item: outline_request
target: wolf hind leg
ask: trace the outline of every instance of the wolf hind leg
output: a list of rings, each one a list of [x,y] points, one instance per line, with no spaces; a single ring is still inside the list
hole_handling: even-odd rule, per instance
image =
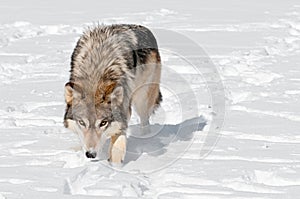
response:
[[[137,87],[133,93],[132,101],[135,109],[140,118],[140,122],[142,127],[149,126],[149,119],[159,105],[162,100],[162,96],[160,92],[159,86],[161,74],[161,63],[159,54],[158,50],[153,50],[148,53],[145,63],[141,67],[141,69],[136,76],[136,83]]]
[[[159,89],[159,84],[157,83],[150,83],[147,85],[145,85],[140,88],[135,95],[134,106],[136,111],[140,118],[140,122],[142,127],[148,126],[149,124],[149,119],[150,117],[154,112],[160,104],[162,100],[162,96]]]

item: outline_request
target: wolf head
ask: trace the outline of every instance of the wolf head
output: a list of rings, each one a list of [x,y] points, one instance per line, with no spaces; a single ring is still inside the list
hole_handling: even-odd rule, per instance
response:
[[[81,84],[69,82],[65,86],[65,100],[67,105],[64,120],[65,127],[70,129],[74,132],[77,133],[83,145],[87,158],[94,158],[97,156],[97,152],[102,149],[102,147],[106,139],[111,136],[122,132],[122,125],[125,124],[118,120],[120,113],[120,106],[123,100],[123,88],[114,84],[106,85],[105,88],[88,89],[84,89]]]

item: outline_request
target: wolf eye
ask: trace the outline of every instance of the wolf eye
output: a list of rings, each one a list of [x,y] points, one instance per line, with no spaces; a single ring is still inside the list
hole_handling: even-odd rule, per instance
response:
[[[86,126],[84,121],[82,120],[80,120],[78,121],[79,125],[86,127],[84,126]]]
[[[100,127],[106,126],[108,123],[108,121],[104,120],[100,122],[102,123],[99,124]]]

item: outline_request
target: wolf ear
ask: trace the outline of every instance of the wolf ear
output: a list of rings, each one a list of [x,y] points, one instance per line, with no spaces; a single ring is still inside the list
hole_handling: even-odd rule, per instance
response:
[[[121,86],[117,86],[119,87],[116,87],[113,91],[111,95],[111,100],[112,104],[116,105],[120,105],[123,101],[124,92],[122,87]]]
[[[74,84],[75,83],[69,82],[65,84],[65,100],[67,104],[67,105],[71,105],[73,100],[73,90]]]

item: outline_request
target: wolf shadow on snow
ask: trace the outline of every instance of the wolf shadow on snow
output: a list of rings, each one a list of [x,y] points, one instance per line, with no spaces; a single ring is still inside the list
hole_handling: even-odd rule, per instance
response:
[[[127,139],[127,150],[124,162],[124,164],[137,160],[143,153],[145,153],[151,156],[159,156],[167,152],[169,144],[179,141],[192,141],[195,131],[202,131],[205,126],[206,126],[207,122],[203,116],[199,116],[184,121],[178,124],[150,124],[150,132],[143,134],[140,125],[133,125],[129,126],[128,131],[131,133]],[[104,147],[104,151],[102,151],[102,159],[105,152],[106,147]]]

